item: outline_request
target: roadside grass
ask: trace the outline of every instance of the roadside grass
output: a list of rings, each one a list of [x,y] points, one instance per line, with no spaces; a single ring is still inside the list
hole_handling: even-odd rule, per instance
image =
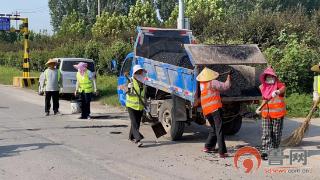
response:
[[[100,94],[100,98],[99,99],[103,102],[101,103],[106,104],[114,106],[120,106],[119,101],[118,103],[117,86],[117,76],[113,75],[103,75],[97,77],[97,84],[98,90]]]
[[[8,85],[12,85],[13,83],[13,77],[18,76],[22,76],[22,70],[16,68],[5,66],[0,66],[0,84]],[[32,71],[30,74],[31,77],[39,77],[40,73],[35,71]],[[37,90],[38,87],[37,82],[36,84],[30,87],[30,89]]]

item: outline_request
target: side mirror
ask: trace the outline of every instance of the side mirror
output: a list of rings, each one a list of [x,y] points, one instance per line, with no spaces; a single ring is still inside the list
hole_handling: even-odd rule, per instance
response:
[[[116,61],[115,59],[111,61],[111,67],[110,65],[111,68],[112,73],[113,72],[117,72],[118,71],[118,67],[117,60]]]

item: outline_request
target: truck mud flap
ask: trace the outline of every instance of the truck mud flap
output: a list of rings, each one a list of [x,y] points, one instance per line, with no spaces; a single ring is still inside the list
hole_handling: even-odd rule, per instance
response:
[[[183,98],[173,95],[172,94],[173,111],[173,117],[175,121],[187,121],[187,115],[185,101]]]

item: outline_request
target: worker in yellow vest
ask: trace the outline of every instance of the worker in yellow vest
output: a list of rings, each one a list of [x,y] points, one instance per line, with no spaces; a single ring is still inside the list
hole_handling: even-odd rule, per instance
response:
[[[75,95],[76,97],[78,93],[80,93],[81,101],[81,117],[78,118],[80,119],[91,119],[90,114],[91,113],[90,106],[91,101],[92,97],[92,93],[97,93],[97,91],[95,77],[94,73],[87,69],[87,63],[81,62],[74,66],[78,71],[76,75],[77,80],[76,87]]]
[[[311,69],[311,72],[312,70],[315,74],[314,76],[313,87],[313,102],[315,102],[319,99],[320,95],[319,97],[320,89],[320,64],[316,64],[318,65],[314,65]]]
[[[137,144],[138,147],[142,147],[143,145],[144,144],[140,141],[144,138],[143,136],[139,131],[141,120],[143,114],[144,106],[142,101],[144,100],[145,89],[143,85],[143,83],[145,79],[145,70],[139,65],[135,65],[133,68],[133,74],[131,79],[130,77],[130,83],[129,81],[127,90],[126,99],[126,104],[131,122],[131,126],[129,134],[129,140]]]
[[[219,73],[205,67],[197,77],[197,79],[200,83],[201,97],[201,105],[203,114],[210,124],[211,128],[210,132],[205,144],[203,151],[207,153],[214,152],[215,150],[216,143],[218,143],[218,152],[221,158],[228,157],[227,152],[222,125],[221,111],[222,105],[220,94],[220,91],[224,91],[228,90],[231,86],[231,76],[232,75],[228,74],[226,82],[221,82],[215,79],[219,78]]]

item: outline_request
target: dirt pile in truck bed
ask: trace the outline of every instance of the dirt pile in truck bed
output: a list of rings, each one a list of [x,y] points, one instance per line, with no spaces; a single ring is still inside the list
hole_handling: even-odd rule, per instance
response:
[[[208,67],[220,73],[221,74],[228,71],[233,70],[232,78],[231,83],[231,87],[228,91],[224,92],[221,93],[222,96],[232,97],[249,96],[260,96],[260,93],[258,88],[259,84],[259,80],[258,78],[261,72],[261,70],[257,67],[248,66],[244,65],[212,65]],[[223,82],[227,79],[227,74],[223,75],[221,75],[218,79],[218,80]]]
[[[162,52],[157,54],[156,54],[150,57],[150,59],[151,59],[161,62],[173,65],[190,69],[192,69],[192,65],[186,53],[180,53],[166,52]]]

